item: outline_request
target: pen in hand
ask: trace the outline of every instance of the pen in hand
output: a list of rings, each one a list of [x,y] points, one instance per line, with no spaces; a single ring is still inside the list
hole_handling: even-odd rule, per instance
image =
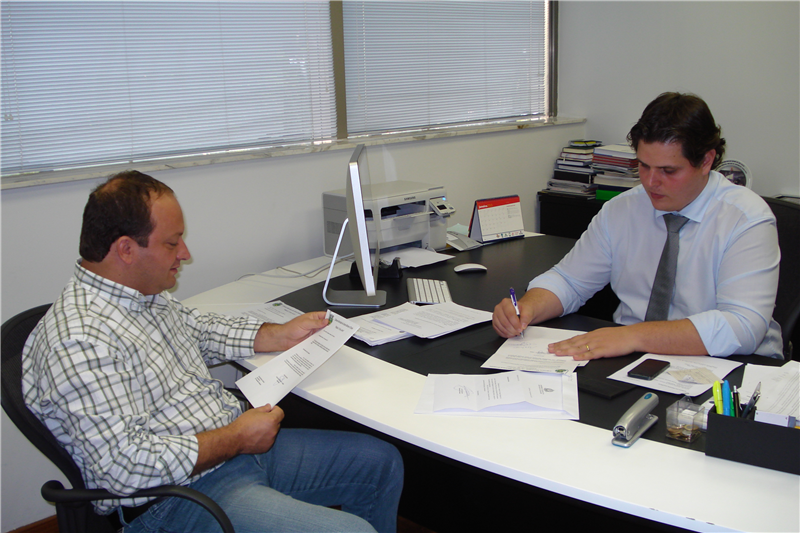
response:
[[[518,317],[520,314],[514,289],[511,286],[510,291],[510,297],[516,313]],[[521,331],[520,334],[521,337],[524,337],[524,331]]]

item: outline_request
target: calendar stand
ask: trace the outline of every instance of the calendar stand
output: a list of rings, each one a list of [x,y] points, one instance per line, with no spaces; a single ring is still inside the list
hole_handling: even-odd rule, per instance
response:
[[[469,229],[469,237],[482,243],[524,236],[524,230],[520,199],[518,195],[478,200],[475,203]]]

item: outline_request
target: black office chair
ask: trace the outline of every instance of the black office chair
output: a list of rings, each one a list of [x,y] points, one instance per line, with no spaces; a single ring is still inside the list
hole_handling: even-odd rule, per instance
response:
[[[100,533],[117,531],[116,513],[107,517],[95,514],[91,502],[101,500],[120,498],[104,489],[87,489],[77,465],[44,424],[39,421],[25,405],[22,392],[22,350],[27,337],[51,305],[42,305],[21,313],[6,321],[0,330],[2,365],[0,369],[2,407],[23,435],[59,468],[72,485],[72,489],[65,489],[61,482],[53,480],[46,482],[40,490],[44,499],[55,504],[60,533]],[[131,496],[142,497],[179,497],[195,502],[209,511],[225,533],[235,533],[228,517],[219,505],[207,496],[191,488],[171,485],[165,485],[138,491]]]
[[[764,197],[774,214],[776,218],[781,257],[779,281],[775,309],[772,315],[781,326],[784,346],[784,357],[789,361],[793,356],[793,348],[800,346],[800,328],[797,323],[800,319],[800,204],[786,200],[776,198]],[[796,351],[800,354],[800,348]]]

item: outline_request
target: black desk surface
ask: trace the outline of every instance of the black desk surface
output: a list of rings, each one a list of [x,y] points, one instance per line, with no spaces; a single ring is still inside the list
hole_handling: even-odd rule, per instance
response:
[[[378,288],[387,291],[387,309],[407,302],[406,276],[447,280],[454,302],[490,312],[502,298],[508,297],[510,287],[514,287],[518,294],[523,294],[530,280],[555,264],[571,249],[575,240],[545,235],[496,243],[473,250],[453,253],[454,257],[446,262],[419,268],[404,270],[401,279],[381,279]],[[423,375],[433,373],[486,374],[498,371],[481,368],[482,361],[461,354],[461,350],[500,340],[489,323],[477,325],[436,339],[410,338],[375,347],[353,339],[348,342],[349,346],[388,362]],[[637,386],[609,400],[593,394],[581,386],[581,380],[603,379],[643,355],[638,353],[622,357],[595,360],[577,370],[579,387],[580,422],[607,429],[611,439],[611,429],[624,412],[649,389]],[[666,408],[681,397],[657,391],[660,403],[653,412],[659,417],[658,423],[645,434],[642,438],[701,451],[705,451],[705,434],[691,444],[666,438]],[[320,310],[328,307],[322,297],[322,282],[281,297],[283,302],[304,311]],[[543,326],[580,331],[586,331],[615,325],[603,320],[574,314],[546,322]],[[331,288],[341,290],[361,288],[360,280],[345,275],[331,280]],[[769,365],[781,365],[783,361],[757,356],[732,356],[732,360]],[[452,268],[462,263],[480,263],[487,267],[488,271],[456,274]],[[346,318],[377,311],[371,308],[333,307],[334,311]],[[741,385],[743,366],[726,377],[732,385]],[[710,397],[710,391],[694,399],[697,404]]]

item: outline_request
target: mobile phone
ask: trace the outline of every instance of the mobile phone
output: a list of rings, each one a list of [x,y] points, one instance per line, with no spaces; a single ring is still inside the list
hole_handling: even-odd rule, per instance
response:
[[[648,380],[652,380],[660,374],[670,366],[669,362],[653,359],[647,359],[628,372],[628,376],[634,378]]]

